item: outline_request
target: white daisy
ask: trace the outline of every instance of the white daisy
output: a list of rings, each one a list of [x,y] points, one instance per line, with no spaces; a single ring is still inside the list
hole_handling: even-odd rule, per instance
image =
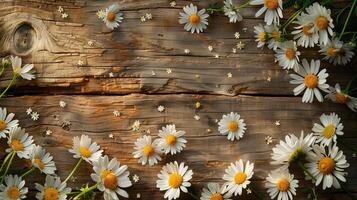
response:
[[[266,41],[268,37],[268,36],[263,26],[264,25],[259,24],[258,26],[254,26],[254,31],[256,40],[254,40],[258,42],[258,43],[257,47],[259,48],[263,48],[265,44],[268,41]]]
[[[145,135],[142,137],[137,139],[135,143],[134,152],[133,151],[134,158],[139,158],[138,163],[140,163],[143,165],[147,164],[147,163],[151,166],[157,164],[161,159],[160,154],[162,153],[160,148],[158,144],[160,142],[157,140],[152,141],[152,137],[150,136]]]
[[[357,98],[350,96],[343,91],[338,83],[336,83],[335,87],[330,87],[329,90],[329,94],[328,94],[324,97],[327,98],[336,103],[342,104],[346,104],[352,111],[356,112],[357,110]]]
[[[174,199],[176,199],[180,197],[180,191],[186,193],[188,192],[187,187],[191,187],[191,183],[189,182],[192,178],[193,173],[192,170],[188,170],[188,166],[186,166],[182,163],[178,164],[176,160],[175,162],[171,162],[162,167],[162,169],[158,175],[159,180],[156,181],[156,187],[160,189],[160,191],[162,191],[166,190],[165,195],[164,193],[164,198],[168,198],[169,200]]]
[[[344,177],[348,174],[344,170],[349,167],[349,163],[347,163],[346,158],[342,151],[340,151],[336,145],[328,147],[328,152],[326,152],[326,148],[316,145],[313,148],[313,152],[310,152],[307,158],[309,162],[306,165],[307,169],[312,175],[316,180],[315,185],[318,186],[322,182],[324,190],[333,186],[337,189],[341,187],[339,181],[346,182],[346,178]],[[307,179],[311,179],[311,177],[307,176]]]
[[[327,43],[329,39],[328,37],[333,35],[333,30],[332,30],[334,27],[333,23],[333,19],[331,17],[331,11],[330,9],[326,9],[325,7],[320,5],[319,3],[315,2],[315,3],[307,8],[306,9],[308,15],[310,16],[314,26],[312,31],[314,32],[318,32],[319,36],[319,43],[323,45],[327,44]]]
[[[243,119],[241,119],[239,114],[231,112],[232,113],[227,114],[222,116],[222,119],[218,122],[219,128],[218,126],[218,131],[223,135],[227,135],[228,140],[230,140],[232,141],[236,139],[238,140],[243,137],[243,135],[246,129],[246,124],[245,124]]]
[[[323,91],[328,92],[329,85],[326,83],[326,79],[329,75],[326,73],[326,69],[319,70],[320,66],[320,60],[315,60],[317,61],[311,60],[310,66],[306,59],[303,59],[302,62],[303,67],[300,66],[296,73],[298,74],[290,74],[290,76],[293,80],[290,81],[291,84],[299,84],[293,91],[295,96],[300,94],[305,90],[304,94],[302,98],[302,102],[307,103],[312,103],[315,96],[319,102],[323,102],[323,98],[321,93],[319,89]]]
[[[38,191],[37,195],[36,193],[36,198],[39,200],[55,199],[58,200],[66,200],[67,198],[67,193],[71,192],[71,188],[67,187],[65,182],[61,182],[60,177],[50,176],[52,175],[47,175],[45,180],[45,184],[43,185],[36,183],[35,182],[35,187]]]
[[[280,43],[279,40],[280,42],[281,33],[278,26],[276,24],[272,24],[270,25],[266,25],[264,28],[266,32],[268,35],[269,40],[268,44],[268,48],[271,49],[275,50],[279,47]]]
[[[158,134],[160,138],[158,139],[159,143],[158,142],[159,147],[163,150],[165,154],[169,154],[173,155],[177,153],[180,153],[186,146],[187,141],[182,137],[185,135],[185,131],[179,130],[177,131],[174,124],[170,125],[167,125],[160,130],[159,129],[159,134]]]
[[[296,71],[298,70],[299,66],[299,59],[300,53],[297,49],[296,44],[294,41],[290,40],[280,44],[278,50],[277,48],[276,53],[275,55],[278,61],[280,66],[284,69],[293,69]]]
[[[13,71],[16,76],[20,76],[24,79],[31,80],[31,79],[35,79],[35,75],[33,75],[31,71],[34,67],[34,65],[32,64],[25,64],[22,68],[22,60],[20,57],[16,56],[10,56],[10,58],[12,65]]]
[[[6,138],[7,134],[9,133],[11,129],[18,126],[18,120],[15,120],[13,119],[15,115],[16,114],[12,113],[7,114],[7,109],[5,108],[1,108],[0,106],[0,138]]]
[[[203,30],[207,28],[208,22],[207,18],[210,16],[206,13],[205,14],[205,9],[201,9],[200,11],[197,11],[197,7],[192,4],[192,3],[188,6],[183,7],[183,11],[185,12],[180,12],[179,23],[181,24],[185,24],[184,29],[189,32],[194,33],[194,32],[198,33],[203,32]]]
[[[118,4],[113,4],[107,8],[105,9],[107,10],[103,11],[99,14],[98,15],[104,22],[108,28],[112,29],[112,30],[120,26],[120,24],[124,18],[123,17],[123,13],[120,12]]]
[[[310,17],[303,13],[297,17],[297,21],[293,22],[296,24],[298,24],[299,25],[293,28],[297,29],[291,32],[294,36],[294,40],[297,41],[297,45],[300,46],[302,46],[306,48],[309,47],[313,47],[318,43],[319,39],[319,36],[317,32],[318,31],[314,31],[313,26],[314,26],[313,22]]]
[[[105,155],[104,157],[100,157],[97,162],[93,162],[93,168],[94,172],[91,175],[92,180],[98,183],[97,187],[100,191],[104,192],[104,200],[112,200],[119,199],[118,195],[129,199],[129,194],[121,188],[127,188],[133,185],[129,177],[130,173],[127,166],[125,165],[120,166],[120,161],[119,163],[115,157],[109,161],[109,157]]]
[[[217,183],[208,183],[207,185],[207,189],[206,187],[204,188],[203,189],[200,199],[201,200],[230,200],[231,194],[228,193],[224,194],[224,189],[225,185],[221,186]]]
[[[325,56],[322,60],[326,60],[334,65],[345,65],[350,62],[353,56],[354,56],[353,47],[347,43],[345,43],[337,38],[332,39],[328,41],[326,45],[322,45],[320,46],[321,50],[319,50],[320,53]]]
[[[1,184],[0,187],[0,199],[5,200],[16,200],[25,199],[28,192],[28,188],[23,186],[25,186],[25,180],[22,180],[22,178],[16,175],[7,175],[4,180],[5,182],[5,184]]]
[[[250,163],[250,161],[247,161],[245,165],[244,164],[243,160],[240,159],[240,160],[233,163],[225,170],[225,173],[223,177],[223,180],[228,181],[224,184],[225,186],[223,192],[223,193],[228,192],[228,194],[234,194],[235,197],[237,194],[242,195],[242,190],[246,188],[250,184],[250,180],[252,177],[254,173],[253,168],[254,170],[254,163]]]
[[[25,133],[25,129],[21,129],[20,127],[15,127],[10,130],[7,143],[8,143],[9,147],[9,148],[6,149],[6,152],[16,151],[18,157],[20,158],[24,158],[28,159],[29,158],[29,154],[31,150],[33,141],[33,137],[31,136],[27,133]]]
[[[300,137],[301,138],[299,138],[293,134],[286,135],[285,137],[285,141],[280,140],[279,144],[278,144],[271,150],[273,151],[271,155],[271,156],[273,160],[270,164],[277,165],[282,165],[283,168],[287,168],[292,164],[304,158],[307,154],[307,153],[311,151],[311,145],[313,145],[315,141],[315,136],[314,138],[313,134],[309,134],[304,137],[304,134],[302,130]]]
[[[268,25],[273,24],[271,23],[279,24],[279,18],[283,18],[282,9],[282,0],[253,0],[249,3],[252,5],[264,5],[255,15],[255,17],[258,17],[265,12],[265,15],[264,20],[267,24]]]
[[[320,120],[322,124],[323,125],[315,123],[312,129],[312,130],[317,137],[316,142],[316,143],[320,143],[321,141],[321,145],[326,146],[327,146],[333,143],[332,142],[336,143],[337,141],[337,135],[343,135],[343,126],[341,122],[340,124],[340,119],[337,114],[333,113],[329,114],[330,115],[323,114],[320,116]]]
[[[232,0],[225,0],[224,3],[224,8],[223,6],[225,17],[226,15],[229,19],[229,22],[232,23],[236,23],[238,21],[242,21],[243,19],[239,12],[239,8],[235,5],[233,4]]]
[[[86,135],[81,135],[81,137],[75,136],[73,139],[73,144],[72,149],[69,150],[69,152],[74,154],[73,157],[76,158],[81,158],[85,160],[86,162],[91,163],[97,161],[102,155],[103,150],[100,150],[100,146],[95,142],[92,142],[92,139],[90,138]]]
[[[294,179],[294,175],[289,173],[290,172],[286,169],[278,169],[271,172],[266,179],[267,183],[266,181],[265,187],[269,190],[267,190],[271,199],[275,199],[277,196],[277,200],[291,200],[293,199],[293,195],[296,195],[296,188],[298,188],[298,180]]]
[[[29,156],[33,166],[37,168],[42,172],[46,174],[54,174],[56,170],[56,167],[52,156],[48,152],[46,153],[45,149],[38,145],[33,145],[33,146],[30,152]]]

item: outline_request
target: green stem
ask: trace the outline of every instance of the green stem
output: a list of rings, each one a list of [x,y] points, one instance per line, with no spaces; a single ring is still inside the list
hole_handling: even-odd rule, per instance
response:
[[[72,192],[64,193],[67,195],[72,195],[82,193],[79,191],[76,191]]]
[[[7,154],[1,166],[0,171],[0,173],[3,169],[8,160],[11,156],[11,153],[10,153],[8,154]]]
[[[0,94],[0,97],[1,99],[8,90],[16,81],[17,75],[13,75],[13,77],[9,84],[4,91]]]
[[[84,191],[81,192],[72,199],[74,200],[79,200],[81,196],[82,196],[91,191],[97,188],[98,183],[96,183],[96,184],[90,187]]]
[[[13,151],[9,154],[11,154],[11,156],[6,168],[2,178],[1,179],[0,183],[1,185],[6,176],[9,170],[11,164],[16,154],[16,153],[17,152]]]
[[[65,184],[73,175],[79,167],[81,163],[83,160],[82,156],[78,161],[77,163],[71,172],[64,181]]]
[[[299,160],[298,163],[298,164],[303,171],[315,181],[316,181],[316,179],[307,169],[303,164],[303,162],[302,164]]]
[[[236,8],[239,9],[243,8],[248,5],[250,4],[251,0],[249,0],[247,1],[241,5]]]
[[[344,34],[344,32],[346,28],[352,13],[356,4],[357,0],[354,0],[350,10],[348,14],[347,18],[344,25],[339,37],[339,39],[341,39],[343,34]]]
[[[35,169],[35,167],[33,167],[21,175],[22,178],[33,172]]]
[[[315,188],[316,187],[312,188],[313,196],[314,196],[313,200],[318,200],[318,198]]]

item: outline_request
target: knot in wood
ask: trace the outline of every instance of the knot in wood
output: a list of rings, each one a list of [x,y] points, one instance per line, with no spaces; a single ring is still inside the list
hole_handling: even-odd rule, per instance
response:
[[[14,47],[16,52],[20,54],[26,54],[30,52],[35,42],[36,36],[36,32],[32,25],[26,22],[19,24],[16,29],[13,36],[13,41]]]

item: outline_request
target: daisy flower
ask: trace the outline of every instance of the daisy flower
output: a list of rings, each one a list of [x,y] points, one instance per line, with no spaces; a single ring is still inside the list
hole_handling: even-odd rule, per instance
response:
[[[247,161],[245,165],[244,164],[243,160],[240,159],[240,160],[233,163],[225,170],[225,173],[223,177],[223,180],[228,181],[223,185],[225,186],[223,192],[223,193],[228,192],[228,194],[234,194],[235,197],[237,194],[242,195],[242,190],[246,188],[250,184],[250,180],[252,177],[254,173],[253,168],[254,170],[254,163],[250,163],[250,161]]]
[[[7,112],[6,108],[1,108],[0,106],[0,138],[5,138],[8,133],[10,132],[10,128],[11,129],[18,126],[18,120],[14,120],[13,117],[14,119],[15,114],[11,113],[7,114]]]
[[[228,17],[230,23],[236,23],[238,21],[242,21],[243,19],[244,18],[240,15],[239,10],[232,2],[232,0],[225,0],[224,3],[223,10],[224,8],[224,15]]]
[[[230,200],[231,194],[226,193],[225,195],[224,192],[224,187],[226,186],[221,186],[217,183],[208,183],[207,185],[207,189],[206,187],[204,188],[203,189],[200,200]]]
[[[271,23],[279,24],[279,18],[283,18],[282,9],[282,0],[253,0],[249,3],[252,5],[263,5],[263,6],[260,10],[259,9],[255,15],[255,17],[259,17],[261,15],[265,12],[265,15],[264,20],[267,24],[268,25],[273,24]]]
[[[24,158],[28,159],[29,158],[29,154],[31,150],[33,142],[33,137],[31,136],[27,133],[25,133],[25,129],[21,129],[20,127],[15,127],[10,130],[7,143],[8,143],[9,147],[9,148],[6,149],[6,152],[10,152],[15,151],[18,157],[20,158]]]
[[[341,122],[340,124],[340,119],[337,114],[333,113],[329,114],[330,115],[323,114],[320,116],[320,120],[322,124],[319,124],[315,123],[312,129],[313,133],[314,131],[315,136],[317,136],[316,143],[320,143],[321,141],[321,145],[326,146],[327,146],[333,143],[332,142],[336,143],[337,137],[337,135],[343,135],[343,126]]]
[[[181,24],[185,24],[184,29],[189,32],[194,33],[194,32],[198,33],[203,32],[203,30],[207,28],[208,22],[207,18],[210,16],[206,13],[205,14],[205,9],[201,9],[200,11],[197,11],[197,7],[192,4],[192,3],[188,6],[183,7],[183,11],[185,12],[180,12],[179,23]]]
[[[254,26],[254,31],[256,40],[254,40],[258,42],[258,43],[257,47],[259,48],[263,48],[265,44],[268,37],[266,32],[263,26],[264,25],[259,24],[258,26]]]
[[[120,166],[120,161],[119,163],[115,157],[109,161],[109,157],[105,155],[104,157],[100,157],[97,162],[93,162],[93,167],[94,173],[90,174],[93,181],[97,182],[97,187],[100,191],[104,192],[104,199],[106,200],[119,199],[118,195],[129,199],[129,194],[121,188],[127,188],[133,185],[129,178],[130,172],[126,170],[129,168],[125,165]]]
[[[71,192],[71,188],[67,187],[65,182],[61,182],[60,177],[56,177],[49,175],[47,175],[45,180],[45,184],[43,185],[36,183],[35,182],[35,187],[38,191],[37,195],[36,193],[36,198],[39,200],[55,199],[60,200],[66,200],[67,198],[67,193]]]
[[[300,53],[301,52],[297,51],[296,43],[294,41],[290,40],[285,42],[284,42],[279,45],[279,47],[276,51],[276,53],[275,55],[278,61],[280,66],[284,69],[293,69],[296,71],[298,70],[299,66],[299,59]]]
[[[286,169],[279,169],[271,172],[266,179],[267,183],[266,182],[265,187],[269,190],[267,190],[269,195],[271,199],[275,199],[277,196],[277,200],[291,200],[293,199],[293,195],[296,195],[296,188],[298,188],[298,180],[294,179],[294,175],[289,173],[290,172]]]
[[[350,62],[353,56],[354,56],[353,47],[349,45],[349,44],[339,40],[338,38],[334,38],[334,39],[328,41],[326,45],[322,45],[320,46],[321,50],[319,50],[320,53],[325,56],[322,60],[326,60],[334,65],[345,65],[349,62]]]
[[[106,25],[108,28],[113,30],[118,27],[120,26],[120,24],[124,18],[123,17],[123,13],[119,12],[119,5],[117,4],[113,4],[107,8],[106,9],[105,11],[99,11],[98,13],[98,17],[103,20],[103,21]]]
[[[69,152],[74,154],[73,157],[76,158],[81,158],[85,160],[86,162],[90,163],[98,160],[102,155],[103,150],[100,150],[100,146],[95,142],[92,142],[92,139],[90,138],[86,135],[81,135],[81,137],[75,136],[73,139],[73,144],[72,149],[69,150]]]
[[[45,149],[38,145],[33,145],[29,155],[31,161],[33,166],[37,168],[42,172],[46,174],[54,174],[56,170],[56,167],[52,156],[48,152],[46,153]]]
[[[276,24],[272,24],[270,25],[266,25],[264,28],[266,32],[268,35],[269,40],[268,44],[268,48],[271,49],[275,50],[279,47],[280,43],[279,41],[280,39],[281,33],[278,26]]]
[[[4,180],[5,182],[5,184],[1,184],[0,187],[0,199],[5,200],[16,200],[25,199],[28,192],[28,188],[23,186],[25,186],[25,180],[22,180],[22,178],[16,175],[7,175]]]
[[[20,76],[24,79],[28,80],[35,79],[35,75],[33,75],[31,71],[34,67],[34,65],[32,64],[27,64],[22,67],[22,60],[20,57],[16,56],[10,56],[10,58],[12,65],[13,71],[15,76]]]
[[[302,46],[306,48],[309,47],[314,47],[316,43],[317,44],[319,40],[319,36],[316,30],[315,32],[313,28],[314,25],[310,17],[307,15],[303,13],[297,17],[297,21],[293,22],[299,26],[293,27],[297,30],[292,31],[292,33],[294,36],[294,40],[297,41],[297,45],[300,46]]]
[[[185,144],[188,142],[182,137],[185,135],[185,131],[180,131],[182,130],[177,131],[174,124],[171,125],[168,125],[160,130],[159,129],[159,134],[158,134],[160,138],[158,139],[159,143],[158,144],[159,146],[164,152],[166,154],[170,153],[172,155],[179,153],[187,146]]]
[[[308,15],[310,16],[313,23],[313,32],[318,32],[319,36],[319,43],[322,45],[328,44],[327,43],[329,39],[328,37],[333,35],[333,30],[332,30],[334,27],[333,23],[333,19],[331,17],[331,10],[324,7],[319,4],[320,3],[315,2],[315,3],[307,8],[306,9]]]
[[[311,145],[313,145],[315,141],[315,136],[314,138],[313,134],[309,134],[304,137],[304,134],[302,130],[300,137],[300,138],[292,134],[286,135],[285,137],[285,141],[280,140],[279,144],[278,144],[271,150],[273,151],[271,155],[271,156],[273,160],[270,164],[277,165],[282,165],[283,168],[287,168],[292,164],[304,158],[307,154],[307,153],[311,151]]]
[[[168,198],[169,200],[174,199],[176,199],[180,197],[180,191],[186,193],[188,192],[187,187],[191,187],[191,183],[189,182],[192,178],[193,173],[192,170],[188,170],[188,166],[186,166],[182,163],[178,164],[176,160],[175,162],[171,162],[162,167],[162,169],[158,175],[159,180],[156,181],[156,187],[160,189],[160,191],[162,191],[166,190],[165,195],[164,193],[164,198]]]
[[[142,137],[137,139],[135,143],[134,152],[133,151],[134,157],[135,158],[139,158],[138,163],[140,163],[143,165],[147,164],[147,163],[151,166],[157,164],[161,159],[160,154],[162,153],[160,148],[158,144],[159,142],[158,140],[154,140],[152,143],[152,137],[150,136],[145,135]]]
[[[352,111],[356,112],[357,110],[357,98],[350,96],[343,91],[338,83],[336,83],[335,87],[330,87],[329,90],[329,94],[328,94],[324,97],[327,98],[336,103],[342,104],[346,104]]]
[[[341,187],[339,181],[346,182],[346,178],[344,177],[348,174],[344,170],[349,167],[349,163],[347,163],[346,158],[342,151],[340,151],[336,145],[328,147],[328,153],[325,148],[316,144],[313,148],[313,152],[310,152],[307,158],[309,162],[306,165],[307,169],[312,175],[316,179],[315,184],[317,187],[322,181],[323,189],[329,188],[332,186],[337,189]],[[311,177],[307,176],[307,179],[311,179]]]
[[[306,59],[303,59],[302,62],[303,67],[299,67],[299,69],[295,72],[298,74],[289,74],[292,79],[290,82],[292,84],[299,84],[293,91],[295,96],[300,94],[305,90],[304,94],[302,98],[302,102],[307,103],[312,103],[315,96],[319,102],[323,102],[323,98],[320,90],[328,92],[329,85],[326,82],[326,78],[328,77],[328,73],[326,73],[326,69],[319,70],[320,66],[320,60],[315,60],[317,61],[311,60],[310,66]]]
[[[222,119],[218,122],[219,128],[218,126],[218,131],[223,135],[227,135],[228,140],[234,141],[233,140],[235,139],[240,140],[238,139],[242,138],[244,133],[246,129],[246,124],[245,124],[243,119],[241,119],[239,114],[231,112],[232,113],[227,114],[222,116]]]

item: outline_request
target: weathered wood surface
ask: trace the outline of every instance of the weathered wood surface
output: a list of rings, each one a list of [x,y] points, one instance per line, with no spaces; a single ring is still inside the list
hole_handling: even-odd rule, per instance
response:
[[[132,174],[138,174],[141,180],[129,190],[131,199],[135,199],[137,193],[141,193],[142,199],[163,199],[163,195],[155,187],[156,175],[165,161],[178,160],[186,163],[194,170],[193,186],[198,193],[207,181],[220,181],[227,165],[239,158],[250,159],[256,163],[256,174],[253,181],[263,191],[264,178],[273,167],[269,165],[271,149],[286,133],[300,134],[300,130],[309,131],[320,115],[324,112],[336,112],[342,117],[345,128],[343,139],[347,144],[355,144],[357,140],[355,133],[357,129],[356,114],[341,106],[327,103],[302,104],[301,97],[292,97],[293,86],[288,83],[288,74],[275,63],[273,53],[266,49],[257,49],[254,39],[253,26],[264,22],[253,17],[257,9],[252,7],[242,10],[245,21],[235,24],[229,24],[227,18],[221,15],[211,16],[209,20],[210,26],[205,33],[197,35],[185,32],[177,20],[178,14],[182,7],[192,1],[177,1],[178,5],[172,9],[167,0],[88,1],[24,0],[0,0],[0,55],[16,54],[22,56],[26,63],[35,63],[37,80],[31,81],[19,81],[9,94],[16,96],[0,100],[0,107],[6,107],[17,116],[21,123],[35,138],[37,143],[45,146],[53,155],[59,169],[58,174],[63,177],[67,175],[75,163],[68,151],[73,136],[87,134],[98,142],[110,156],[117,157],[123,164],[127,164]],[[153,137],[162,126],[169,123],[175,123],[177,127],[187,132],[188,146],[182,154],[168,158],[155,167],[141,166],[132,156],[134,140],[149,129]],[[229,142],[225,137],[218,134],[215,120],[230,111],[239,112],[247,123],[248,131],[240,142]],[[97,10],[104,8],[116,1],[122,7],[125,19],[120,28],[111,32],[95,15]],[[351,65],[346,67],[336,67],[323,63],[327,67],[330,74],[329,83],[346,83],[357,73],[356,58]],[[357,193],[356,158],[351,158],[352,152],[344,147],[350,166],[348,179],[352,192]],[[90,166],[85,166],[77,176],[75,187],[90,181]],[[234,54],[230,52],[237,42],[233,35],[238,30],[241,34],[241,41],[246,44],[246,48]],[[34,122],[24,112],[29,107],[40,114],[40,119]],[[328,194],[321,191],[323,199],[335,199],[348,198],[338,193]],[[133,132],[130,127],[135,120],[140,120],[142,124],[140,132]],[[301,52],[308,58],[317,58],[316,48]],[[61,5],[69,15],[68,19],[62,19],[56,9]],[[152,13],[153,20],[141,23],[139,18],[146,13]],[[34,174],[28,177],[32,185],[44,177]],[[9,70],[5,77],[0,80],[0,86],[5,86],[11,77]],[[264,138],[268,135],[274,136],[274,143],[270,145],[265,144]],[[193,103],[199,99],[202,104],[202,109],[196,111]],[[163,114],[156,111],[158,105],[163,105],[167,108]],[[200,6],[207,6],[211,1],[194,1]],[[69,129],[62,128],[62,123],[67,120],[71,122]],[[114,117],[112,113],[115,108],[123,114],[119,117]],[[61,108],[57,105],[60,100],[67,102],[67,107]],[[54,131],[50,137],[43,134],[46,128]],[[198,122],[192,118],[196,113],[202,118]],[[207,45],[214,46],[214,52],[208,52]],[[185,47],[192,51],[188,56],[184,52]],[[273,125],[276,120],[281,120],[281,126]],[[233,74],[233,78],[226,78],[229,71]],[[84,62],[84,66],[78,66],[79,59]],[[114,133],[114,140],[108,137],[109,133]],[[166,72],[167,68],[173,69],[171,75]],[[300,199],[306,198],[300,189]],[[253,196],[245,196],[245,199],[253,199]],[[93,46],[88,45],[88,41],[93,41]],[[109,77],[110,72],[114,72],[114,77]],[[215,54],[221,55],[218,59],[214,58]],[[241,28],[247,28],[247,32],[243,32]],[[213,132],[206,132],[209,127]],[[157,75],[152,77],[152,71]]]

